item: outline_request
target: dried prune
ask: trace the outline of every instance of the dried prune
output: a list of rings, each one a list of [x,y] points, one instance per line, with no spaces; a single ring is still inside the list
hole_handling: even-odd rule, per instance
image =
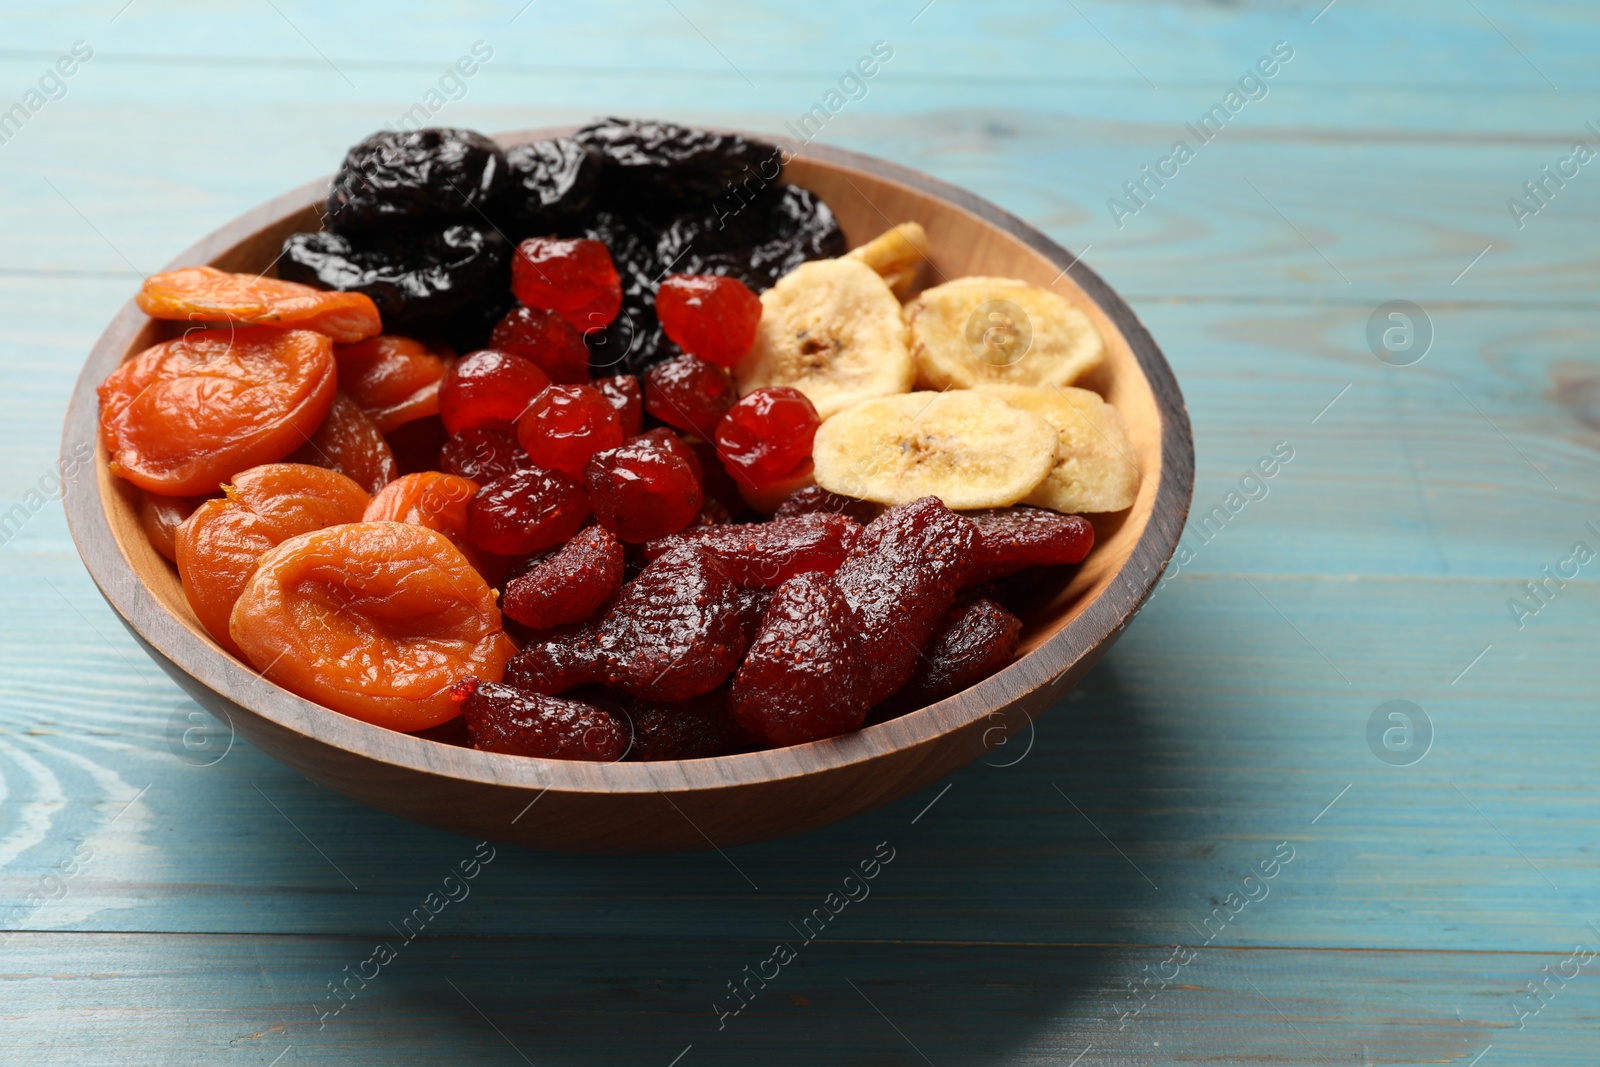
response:
[[[580,142],[596,147],[605,155],[601,176],[602,194],[607,203],[626,203],[665,217],[729,192],[731,188],[777,154],[773,145],[730,134],[686,127],[667,122],[607,118],[578,130],[573,136]]]
[[[790,476],[811,457],[814,438],[821,421],[813,404],[802,392],[790,386],[756,388],[732,406],[716,428],[715,439],[721,463],[738,484],[751,488],[763,488]]]
[[[361,293],[328,293],[303,284],[250,274],[228,273],[207,265],[150,275],[135,298],[139,308],[152,318],[199,323],[225,323],[273,326],[286,329],[309,329],[328,334],[335,342],[352,343],[377,335],[382,328],[377,305]]]
[[[963,513],[976,527],[978,537],[965,583],[973,585],[1009,575],[1029,567],[1073,564],[1082,561],[1093,546],[1095,534],[1093,525],[1082,516],[1061,514],[1046,509],[1021,506]]]
[[[588,350],[577,330],[560,315],[545,309],[518,306],[509,312],[493,327],[487,347],[529,359],[538,365],[555,384],[585,384],[589,382]]]
[[[847,249],[847,242],[831,210],[819,197],[804,188],[791,185],[766,189],[749,202],[735,201],[735,206],[696,207],[665,226],[657,241],[656,259],[680,273],[732,276],[757,292],[770,288],[779,278],[808,260],[840,257]]]
[[[507,184],[508,172],[506,156],[497,144],[472,130],[445,128],[426,128],[413,131],[381,130],[351,147],[332,183],[325,223],[336,231],[349,232],[404,220],[478,217]]]
[[[1021,625],[1020,619],[995,601],[981,597],[964,608],[950,611],[942,626],[929,640],[911,680],[895,697],[895,703],[908,710],[942,700],[975,684],[1009,664],[1017,648]]]
[[[703,697],[678,704],[638,701],[627,702],[622,709],[631,728],[632,744],[625,759],[638,762],[711,758],[749,750],[756,742],[733,719],[728,709],[728,692],[724,686]]]
[[[625,563],[623,546],[604,526],[592,525],[582,530],[557,551],[507,583],[502,609],[507,616],[526,626],[536,629],[545,629],[587,620],[616,595],[623,582]]]
[[[306,440],[322,422],[334,400],[336,373],[331,340],[325,334],[307,330],[286,331],[268,327],[233,327],[189,332],[181,338],[155,345],[115,369],[98,388],[101,430],[114,473],[145,490],[171,496],[210,494],[239,470],[282,459]]]
[[[694,355],[684,355],[657,363],[646,371],[644,377],[645,408],[652,416],[674,427],[706,440],[712,439],[720,422],[736,400],[736,392],[731,377],[724,368]]]
[[[419,341],[392,334],[383,334],[355,344],[335,346],[339,388],[362,408],[380,431],[387,434],[408,422],[438,413],[438,387],[450,364],[445,354]]]
[[[439,413],[447,430],[453,434],[477,427],[507,425],[517,421],[534,398],[550,385],[550,378],[533,361],[509,353],[487,349],[469,354],[456,362],[445,376],[439,389]]]
[[[466,694],[461,702],[462,715],[473,747],[480,750],[522,756],[614,763],[628,752],[630,739],[626,724],[604,709],[575,700],[524,692],[507,685],[471,679],[455,687],[457,694]]]
[[[807,573],[791,579],[778,588],[745,658],[734,677],[732,689],[732,712],[737,722],[746,729],[779,745],[799,744],[832,737],[862,727],[869,705],[869,681],[864,657],[870,655],[857,632],[855,614],[834,579],[821,573]]]
[[[139,495],[139,511],[141,524],[152,547],[168,560],[176,561],[175,539],[177,528],[207,499],[202,497],[169,497],[141,491]]]
[[[535,465],[581,479],[588,459],[597,452],[618,447],[624,442],[620,419],[611,402],[596,389],[586,385],[552,385],[534,397],[517,421],[518,439]]]
[[[591,457],[585,470],[585,487],[596,518],[625,542],[638,543],[674,533],[692,523],[703,502],[702,488],[690,462],[669,447],[642,437]]]
[[[763,309],[759,299],[740,279],[725,276],[674,274],[662,280],[656,295],[656,313],[666,334],[686,352],[726,368],[731,368],[751,348]]]
[[[588,208],[598,186],[603,157],[599,149],[572,138],[555,138],[506,148],[505,155],[510,177],[503,195],[510,232],[517,238],[557,234],[571,226]]]
[[[473,480],[481,485],[493,481],[524,467],[532,466],[531,461],[517,440],[514,429],[507,426],[490,425],[470,428],[450,436],[439,452],[439,466],[441,470]]]
[[[273,682],[301,696],[358,719],[397,730],[422,730],[460,714],[451,688],[465,677],[498,677],[514,648],[503,631],[494,593],[445,535],[419,525],[391,522],[353,522],[292,537],[264,555],[233,608],[229,632],[254,666]]]
[[[811,485],[795,491],[774,512],[774,519],[794,517],[807,514],[826,513],[845,515],[864,525],[870,523],[882,513],[883,507],[875,503],[833,493],[819,486]]]
[[[484,291],[504,291],[510,248],[498,231],[464,224],[396,226],[374,233],[353,237],[331,231],[297,233],[287,237],[278,267],[281,277],[325,289],[366,294],[377,305],[385,328],[396,330],[440,331],[447,328],[453,315],[465,314]],[[494,318],[482,324],[485,331]]]
[[[965,577],[977,539],[975,525],[947,509],[936,497],[927,497],[889,509],[865,528],[851,553],[835,575],[840,588],[855,613],[869,677],[869,703],[877,705],[909,681],[924,645],[943,619]]]
[[[346,475],[370,493],[375,493],[400,475],[397,461],[383,435],[358,404],[340,391],[316,432],[298,449],[287,457],[285,461],[323,467]]]
[[[658,234],[647,221],[631,215],[604,210],[596,211],[583,228],[583,235],[606,244],[619,275],[623,302],[617,317],[606,328],[583,333],[590,353],[590,367],[594,374],[623,371],[636,373],[660,359],[679,353],[677,348],[666,337],[657,318],[654,305],[656,287],[670,265],[658,263],[654,255]]]
[[[175,559],[186,598],[204,627],[223,646],[238,653],[228,626],[232,608],[263,553],[293,536],[335,525],[360,521],[369,496],[358,484],[333,470],[300,464],[272,463],[241,472],[226,489],[226,497],[201,504],[178,529],[175,539]]]
[[[481,487],[468,504],[468,540],[475,547],[498,555],[518,556],[564,542],[577,532],[589,514],[589,506],[580,487],[562,474],[533,467],[514,471]]]
[[[741,626],[739,590],[721,564],[710,554],[689,546],[654,560],[622,592],[598,620],[549,632],[529,642],[507,667],[506,682],[531,692],[558,693],[582,684],[601,683],[644,699],[676,703],[707,693],[723,682],[739,663],[747,643]]]
[[[646,559],[654,559],[684,544],[696,544],[715,554],[736,582],[747,587],[775,588],[799,573],[814,571],[832,574],[839,568],[861,534],[861,527],[851,519],[835,515],[813,515],[764,523],[692,526],[675,535],[648,542],[643,546]]]

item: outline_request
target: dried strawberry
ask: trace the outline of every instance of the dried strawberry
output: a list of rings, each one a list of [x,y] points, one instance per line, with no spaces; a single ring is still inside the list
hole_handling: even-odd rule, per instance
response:
[[[880,504],[836,494],[817,485],[810,485],[795,491],[774,512],[773,519],[789,518],[807,514],[826,513],[846,515],[864,526],[876,519],[884,509]]]
[[[748,750],[755,741],[733,719],[728,709],[728,692],[724,686],[703,697],[677,704],[632,700],[622,708],[632,729],[632,745],[626,758],[631,761],[646,762],[710,758]]]
[[[868,679],[863,658],[864,647],[856,630],[855,614],[832,578],[815,572],[794,577],[779,587],[732,685],[732,711],[737,722],[746,729],[782,746],[825,739],[862,727],[868,708]]]
[[[630,745],[626,725],[603,709],[578,701],[524,692],[507,685],[485,682],[476,684],[462,702],[462,714],[474,749],[524,756],[612,763],[622,758]]]
[[[711,551],[726,567],[735,581],[747,587],[775,588],[797,574],[809,571],[832,573],[837,570],[860,535],[861,527],[851,519],[834,515],[813,515],[764,523],[698,526],[689,527],[678,534],[646,543],[643,552],[649,560],[690,542]]]
[[[984,598],[948,614],[944,623],[925,648],[912,679],[894,700],[909,709],[936,702],[972,686],[1010,663],[1018,644],[1022,620],[994,601]]]
[[[869,704],[876,704],[890,696],[910,679],[923,647],[942,621],[966,575],[977,539],[975,525],[947,509],[937,498],[931,496],[889,509],[865,528],[850,555],[835,575],[839,587],[855,612],[869,678]]]
[[[1013,507],[963,513],[976,527],[978,537],[965,583],[971,585],[1009,575],[1028,567],[1076,564],[1086,557],[1094,543],[1095,531],[1091,523],[1080,515],[1066,515],[1040,508]]]
[[[622,544],[604,527],[593,525],[582,530],[551,556],[508,582],[502,604],[502,611],[520,624],[536,629],[545,629],[589,619],[615,595],[622,585],[625,561]]]

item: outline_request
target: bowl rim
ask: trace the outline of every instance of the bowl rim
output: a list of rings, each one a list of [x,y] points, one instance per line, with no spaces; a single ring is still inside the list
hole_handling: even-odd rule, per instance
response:
[[[846,149],[807,143],[795,156],[886,178],[955,206],[1013,237],[1059,266],[1121,331],[1154,396],[1160,423],[1160,477],[1149,517],[1128,557],[1103,589],[1064,627],[1026,655],[965,691],[907,714],[836,738],[783,748],[696,760],[600,764],[483,752],[391,730],[342,715],[272,684],[197,634],[153,595],[118,546],[99,487],[97,463],[72,462],[63,500],[71,536],[92,579],[128,629],[175,668],[219,696],[313,743],[405,770],[483,784],[546,792],[666,793],[737,787],[835,770],[925,745],[1005,710],[1057,679],[1107,644],[1129,623],[1149,597],[1178,544],[1191,502],[1194,472],[1192,435],[1186,406],[1172,370],[1148,330],[1116,292],[1078,257],[1013,214],[971,192],[914,169]],[[63,429],[61,460],[81,441],[99,443],[97,385],[116,366],[147,319],[130,297],[96,341],[73,388]],[[331,176],[292,189],[236,217],[178,254],[163,270],[209,262],[266,227],[325,199]],[[524,129],[490,136],[504,146],[569,134],[576,126]],[[781,146],[787,140],[758,132],[744,135]]]

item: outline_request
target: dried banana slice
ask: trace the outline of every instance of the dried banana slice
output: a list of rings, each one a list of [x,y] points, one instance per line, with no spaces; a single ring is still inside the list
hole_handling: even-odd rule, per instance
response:
[[[792,386],[808,396],[823,420],[861,400],[909,391],[913,375],[900,304],[882,278],[867,265],[853,258],[809,261],[790,272],[760,296],[763,310],[753,347],[734,368],[734,380],[742,396],[760,387]]]
[[[1001,400],[970,391],[926,392],[871,399],[854,405],[824,422],[817,431],[813,451],[815,479],[823,489],[892,506],[934,494],[951,509],[977,509],[1013,505],[1039,486],[1054,466],[1058,434],[1045,418],[1015,408]]]
[[[926,290],[904,308],[919,388],[971,388],[985,384],[1066,386],[1101,363],[1104,353],[1103,342],[1089,317],[1059,295],[1014,279],[968,276]]]
[[[907,222],[896,225],[871,241],[850,251],[845,258],[856,259],[866,264],[882,277],[896,295],[903,298],[914,284],[921,266],[928,259],[930,245],[924,228],[917,222]]]
[[[1071,387],[1050,388],[1000,385],[979,387],[978,392],[1045,419],[1059,435],[1058,452],[1051,472],[1022,502],[1066,513],[1116,512],[1131,506],[1137,495],[1141,476],[1122,414],[1091,390]]]

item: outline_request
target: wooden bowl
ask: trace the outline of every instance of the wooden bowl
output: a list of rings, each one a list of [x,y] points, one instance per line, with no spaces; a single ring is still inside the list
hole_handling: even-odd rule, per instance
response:
[[[503,756],[391,731],[343,716],[274,686],[226,653],[206,635],[185,600],[175,570],[148,545],[138,518],[135,491],[111,475],[97,429],[96,386],[120,363],[166,335],[129,301],[95,345],[75,387],[64,428],[63,457],[93,441],[97,462],[71,465],[64,504],[74,540],[100,591],[145,650],[190,696],[257,746],[322,784],[394,814],[474,837],[552,848],[592,851],[687,850],[757,841],[819,827],[874,808],[925,787],[988,751],[1045,710],[1087,671],[1130,621],[1170,559],[1184,524],[1192,490],[1193,448],[1187,413],[1172,372],[1143,325],[1110,287],[1062,247],[998,207],[931,177],[856,153],[812,145],[786,167],[787,179],[814,190],[832,207],[853,247],[899,221],[918,220],[930,235],[935,276],[1008,275],[1053,289],[1085,310],[1107,342],[1107,364],[1093,383],[1126,417],[1144,480],[1133,508],[1096,524],[1100,540],[1088,559],[1026,619],[1019,657],[1012,665],[952,698],[844,737],[776,750],[694,761],[600,764]],[[316,229],[328,184],[309,183],[242,216],[179,255],[171,266],[210,264],[233,271],[268,271],[288,233]],[[507,145],[570,132],[536,129],[498,138]]]

